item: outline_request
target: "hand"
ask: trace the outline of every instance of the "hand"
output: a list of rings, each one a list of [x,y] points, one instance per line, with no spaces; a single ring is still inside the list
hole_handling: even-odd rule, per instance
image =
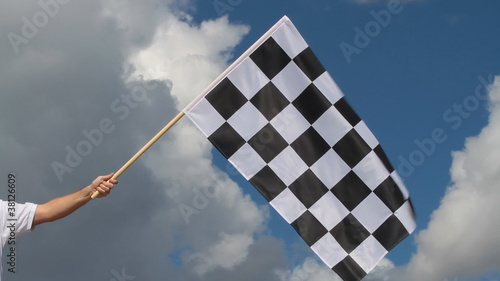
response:
[[[119,182],[115,179],[111,179],[114,173],[109,173],[111,174],[99,176],[91,183],[91,187],[90,189],[92,190],[91,194],[98,190],[99,194],[97,197],[98,198],[104,197],[108,195],[115,184]]]

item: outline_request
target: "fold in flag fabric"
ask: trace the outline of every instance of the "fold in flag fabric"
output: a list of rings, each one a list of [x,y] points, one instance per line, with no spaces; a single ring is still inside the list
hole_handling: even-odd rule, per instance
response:
[[[212,143],[269,202],[274,208],[298,233],[323,262],[332,269],[344,280],[361,280],[397,244],[410,234],[416,227],[413,208],[402,180],[388,160],[377,139],[346,101],[342,93],[290,20],[285,16],[224,72],[194,101],[184,109],[185,113],[208,138]]]

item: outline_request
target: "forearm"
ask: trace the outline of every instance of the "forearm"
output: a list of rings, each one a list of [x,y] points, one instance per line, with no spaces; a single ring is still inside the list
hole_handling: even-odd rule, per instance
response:
[[[90,192],[88,191],[88,187],[87,187],[80,190],[70,194],[60,197],[56,198],[38,206],[38,221],[36,221],[36,224],[54,221],[65,217],[72,213],[76,210],[84,205],[91,200],[90,196]],[[34,220],[37,220],[36,216]]]
[[[92,199],[91,196],[93,192],[98,191],[100,197],[106,196],[117,182],[117,180],[111,178],[113,174],[112,173],[107,175],[98,177],[89,185],[76,192],[51,200],[46,203],[38,205],[34,217],[33,226],[35,226],[42,223],[54,221],[66,217],[84,205]]]
[[[51,221],[60,219],[72,213],[79,208],[91,200],[89,192],[85,192],[85,188],[78,191],[52,200],[46,203],[51,211]]]

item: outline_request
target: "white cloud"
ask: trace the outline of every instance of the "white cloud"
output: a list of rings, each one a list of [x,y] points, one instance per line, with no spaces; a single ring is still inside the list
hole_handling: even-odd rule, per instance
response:
[[[488,125],[476,136],[467,139],[463,150],[454,152],[451,170],[452,185],[448,189],[439,207],[432,215],[428,228],[417,235],[418,250],[408,266],[409,275],[415,280],[438,280],[451,279],[458,277],[477,276],[500,268],[500,206],[497,202],[500,198],[500,161],[498,157],[500,153],[500,76],[497,76],[489,90],[490,104],[490,115]]]
[[[196,262],[194,269],[199,276],[203,276],[208,272],[220,267],[226,270],[230,270],[245,261],[249,253],[249,246],[254,242],[251,236],[241,234],[231,235],[223,233],[220,236],[220,240],[214,245],[207,249],[203,252],[194,254],[187,257],[188,262],[192,260]]]
[[[183,218],[186,225],[185,231],[189,233],[184,238],[190,249],[185,255],[184,262],[200,276],[218,269],[230,270],[244,262],[254,242],[253,236],[262,230],[267,213],[256,206],[226,174],[213,166],[211,152],[212,147],[206,138],[187,121],[178,123],[158,145],[155,152],[144,158],[144,162],[158,179],[165,183],[168,195],[179,203],[172,208],[177,209],[179,218]],[[196,25],[190,21],[189,17],[180,19],[171,17],[159,24],[150,46],[130,54],[128,62],[133,70],[130,74],[130,81],[139,78],[169,80],[173,83],[172,95],[178,100],[179,111],[201,92],[227,65],[234,47],[248,31],[248,27],[230,24],[227,17],[221,18]]]
[[[306,258],[304,262],[288,272],[282,272],[280,278],[281,276],[281,281],[327,281],[341,281],[343,280],[330,269],[323,264],[323,263],[311,258]]]
[[[333,271],[327,267],[320,261],[310,258],[306,258],[304,262],[288,272],[282,272],[280,276],[281,281],[342,281],[342,279]],[[379,263],[363,280],[370,281],[384,281],[391,280],[390,277],[395,267],[393,263],[389,260],[384,258]]]
[[[170,18],[159,25],[151,45],[132,54],[129,60],[134,70],[131,77],[141,76],[147,79],[169,79],[176,82],[172,93],[179,100],[181,108],[186,105],[195,97],[217,76],[227,67],[228,60],[231,59],[233,49],[236,45],[249,30],[247,26],[230,24],[227,17],[223,17],[214,20],[202,22],[199,26],[195,25],[190,21]]]

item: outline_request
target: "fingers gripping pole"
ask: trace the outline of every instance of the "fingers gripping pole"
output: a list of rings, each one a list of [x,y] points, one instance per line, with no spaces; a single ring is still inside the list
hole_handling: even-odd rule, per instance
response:
[[[167,131],[181,118],[185,115],[183,111],[176,116],[162,129],[145,145],[131,158],[113,175],[112,179],[116,179],[129,167],[147,150]],[[95,191],[91,196],[92,199],[94,199],[99,195],[99,191]]]

